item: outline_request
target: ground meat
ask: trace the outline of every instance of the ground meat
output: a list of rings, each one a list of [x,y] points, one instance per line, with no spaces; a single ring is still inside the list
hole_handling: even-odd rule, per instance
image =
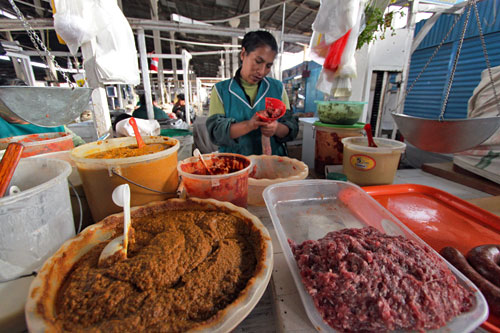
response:
[[[359,229],[346,229],[329,233],[323,238],[316,241],[308,240],[299,245],[289,239],[289,243],[298,265],[304,285],[313,298],[315,306],[327,323],[335,329],[343,332],[384,331],[405,329],[414,330],[434,329],[446,325],[447,321],[461,313],[469,311],[475,305],[475,299],[472,293],[461,286],[443,261],[431,250],[401,236],[388,236],[371,227]]]
[[[107,268],[97,268],[98,258],[106,242],[97,246],[84,255],[74,266],[58,292],[56,306],[57,318],[62,321],[64,330],[94,332],[175,332],[186,331],[209,322],[217,317],[218,312],[225,308],[237,298],[254,274],[259,256],[259,234],[249,226],[249,222],[223,212],[193,210],[189,211],[169,211],[157,216],[138,217],[132,220],[134,231],[134,243],[129,244],[128,259],[118,262]]]

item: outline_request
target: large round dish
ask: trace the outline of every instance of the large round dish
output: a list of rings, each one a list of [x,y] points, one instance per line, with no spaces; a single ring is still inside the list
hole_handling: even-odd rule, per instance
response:
[[[80,258],[98,244],[115,236],[123,224],[123,212],[109,216],[100,222],[87,228],[80,234],[64,243],[54,255],[47,260],[30,286],[29,295],[25,309],[27,325],[30,332],[62,332],[62,324],[56,320],[55,303],[58,290],[66,275]],[[272,272],[273,260],[273,252],[271,239],[268,231],[258,218],[244,209],[227,202],[222,202],[211,199],[200,199],[194,198],[189,200],[177,199],[172,199],[133,208],[131,213],[132,219],[148,210],[156,213],[171,210],[189,210],[198,209],[211,211],[218,210],[249,221],[261,233],[263,241],[262,254],[257,266],[255,273],[246,286],[240,293],[239,297],[223,310],[219,311],[209,323],[192,331],[221,332],[228,332],[235,328],[251,311],[260,299],[266,288]]]
[[[248,184],[248,204],[256,206],[264,206],[265,204],[262,194],[266,187],[278,183],[296,180],[303,180],[308,176],[309,172],[308,166],[306,164],[299,160],[283,156],[269,155],[252,155],[248,156],[254,165],[254,167],[249,177]]]

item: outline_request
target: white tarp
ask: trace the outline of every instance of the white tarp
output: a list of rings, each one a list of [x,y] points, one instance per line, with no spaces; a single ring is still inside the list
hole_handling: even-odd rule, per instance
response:
[[[453,160],[455,164],[463,168],[495,182],[500,184],[500,127],[493,135],[479,146],[469,150],[455,154]],[[500,116],[489,74],[487,69],[481,73],[481,81],[474,90],[473,94],[468,103],[468,118],[479,118]],[[500,66],[491,68],[494,83],[498,97],[500,98]]]

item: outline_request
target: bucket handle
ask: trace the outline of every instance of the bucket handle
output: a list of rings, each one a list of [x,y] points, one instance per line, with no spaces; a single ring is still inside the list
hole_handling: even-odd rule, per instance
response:
[[[121,175],[113,168],[111,168],[111,173],[134,185],[147,190],[157,193],[162,194],[166,194],[170,195],[173,194],[177,194],[177,192],[166,192],[155,190],[137,183]]]

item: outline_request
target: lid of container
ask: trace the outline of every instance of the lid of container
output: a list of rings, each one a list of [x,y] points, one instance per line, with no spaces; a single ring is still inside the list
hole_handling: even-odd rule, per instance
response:
[[[363,128],[365,124],[360,122],[354,123],[356,124],[348,125],[332,124],[324,123],[320,121],[317,121],[313,123],[313,126],[328,127],[334,128],[338,128],[351,129],[349,128],[357,129],[361,129]]]
[[[331,172],[326,175],[326,179],[333,180],[343,181],[347,181],[347,176],[345,174],[333,172]]]
[[[162,136],[174,137],[177,136],[187,136],[192,135],[194,134],[190,131],[186,129],[161,129],[160,134]]]

